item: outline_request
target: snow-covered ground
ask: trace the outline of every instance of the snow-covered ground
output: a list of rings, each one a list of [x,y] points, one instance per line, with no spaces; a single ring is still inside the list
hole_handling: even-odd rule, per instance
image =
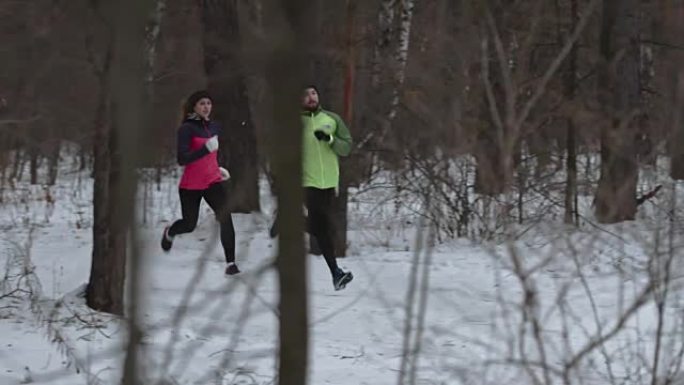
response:
[[[511,243],[478,245],[459,239],[432,246],[429,233],[416,231],[417,216],[373,205],[374,195],[366,195],[350,206],[350,256],[340,260],[341,267],[352,270],[356,279],[343,291],[334,291],[325,263],[320,257],[310,256],[307,275],[310,295],[310,384],[397,384],[403,363],[415,369],[415,384],[515,384],[562,383],[562,370],[572,362],[569,383],[602,384],[616,383],[633,384],[650,383],[658,313],[650,290],[640,298],[658,264],[667,258],[669,221],[651,217],[618,226],[584,226],[583,231],[571,231],[559,225],[539,224]],[[278,325],[278,288],[275,270],[265,268],[273,259],[278,243],[268,238],[269,215],[234,215],[238,241],[238,262],[243,274],[229,278],[223,275],[224,261],[217,239],[217,224],[203,202],[200,224],[194,233],[178,237],[170,254],[163,253],[158,245],[161,228],[180,214],[174,177],[170,175],[157,191],[155,184],[141,191],[141,233],[145,265],[141,311],[143,323],[142,365],[148,384],[275,384]],[[0,314],[0,384],[116,384],[120,379],[126,339],[125,324],[116,318],[88,310],[81,295],[89,274],[91,247],[91,183],[85,174],[62,174],[58,185],[47,191],[42,186],[21,186],[4,192],[0,215],[4,283],[0,290]],[[669,288],[659,374],[667,374],[682,348],[682,270],[676,258]],[[673,245],[681,257],[681,230],[675,222]],[[271,200],[263,187],[263,212],[271,213]],[[591,350],[593,341],[608,341]],[[636,300],[645,304],[630,312]]]

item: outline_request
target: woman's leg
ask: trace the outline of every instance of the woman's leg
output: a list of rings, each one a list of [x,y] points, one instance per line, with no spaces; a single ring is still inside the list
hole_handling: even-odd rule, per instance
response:
[[[230,264],[235,262],[235,232],[231,214],[228,209],[226,191],[222,183],[215,183],[206,190],[204,190],[204,198],[215,213],[220,225],[220,236],[225,255],[226,261],[229,265]]]
[[[198,221],[199,209],[202,196],[202,190],[192,190],[180,189],[179,192],[180,200],[181,204],[182,218],[174,222],[168,230],[168,235],[172,237],[179,234],[188,233],[192,232],[195,228]]]
[[[165,228],[162,237],[161,246],[164,251],[169,251],[172,246],[174,236],[179,234],[192,232],[197,224],[200,202],[201,202],[202,192],[197,190],[191,190],[179,189],[180,203],[181,201],[182,218],[176,221],[170,226]]]

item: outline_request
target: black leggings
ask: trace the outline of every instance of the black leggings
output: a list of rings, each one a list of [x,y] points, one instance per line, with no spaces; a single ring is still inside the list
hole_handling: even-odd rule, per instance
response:
[[[308,213],[307,229],[310,234],[315,236],[327,264],[333,276],[338,268],[335,254],[333,238],[333,231],[334,227],[332,213],[335,194],[335,189],[320,189],[309,187],[305,187],[305,203]]]
[[[225,189],[221,183],[216,183],[204,190],[195,190],[179,189],[182,214],[182,218],[173,223],[168,232],[169,236],[192,232],[195,228],[197,224],[201,199],[203,198],[213,210],[217,219],[220,223],[220,236],[225,255],[226,262],[230,263],[235,261],[235,234],[231,214],[227,208],[227,199]]]

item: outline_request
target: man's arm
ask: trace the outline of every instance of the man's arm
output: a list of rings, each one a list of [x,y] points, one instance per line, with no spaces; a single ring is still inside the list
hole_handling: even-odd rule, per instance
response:
[[[352,143],[352,138],[348,128],[340,116],[332,112],[326,111],[326,113],[334,119],[336,123],[336,129],[334,133],[334,138],[331,147],[335,153],[339,156],[348,156],[351,152],[353,141]]]

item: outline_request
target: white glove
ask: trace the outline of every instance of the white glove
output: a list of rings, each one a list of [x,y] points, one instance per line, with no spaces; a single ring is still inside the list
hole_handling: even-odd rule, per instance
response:
[[[223,168],[224,167],[219,167],[219,170],[221,174],[222,180],[223,181],[229,180],[231,176],[227,169]]]
[[[210,153],[214,152],[218,150],[219,144],[217,136],[212,136],[210,139],[205,142],[205,146]]]

